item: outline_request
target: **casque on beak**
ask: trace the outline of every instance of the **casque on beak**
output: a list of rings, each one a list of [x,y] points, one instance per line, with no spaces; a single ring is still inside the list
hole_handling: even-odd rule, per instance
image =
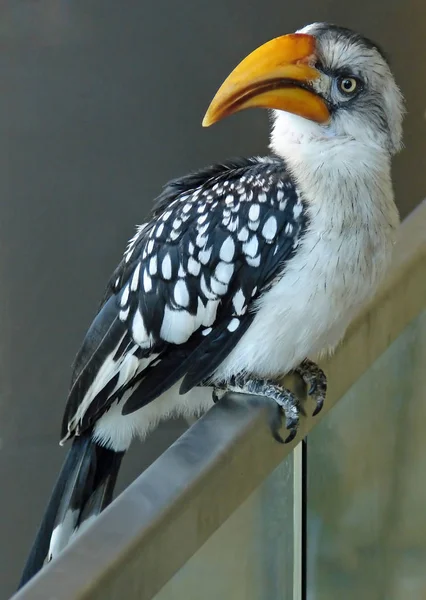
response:
[[[319,71],[311,66],[315,61],[315,49],[316,41],[313,36],[305,34],[289,34],[274,39],[259,47],[246,57],[230,74],[219,89],[212,101],[203,119],[203,126],[207,127],[229,115],[247,108],[254,107],[283,110],[320,123],[328,122],[330,116],[326,103],[312,88],[312,84],[320,75]]]

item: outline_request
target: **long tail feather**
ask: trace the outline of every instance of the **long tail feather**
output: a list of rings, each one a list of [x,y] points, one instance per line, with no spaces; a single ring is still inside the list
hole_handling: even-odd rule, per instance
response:
[[[19,588],[27,582],[48,562],[57,556],[77,533],[94,517],[100,513],[111,501],[116,480],[124,452],[117,452],[103,447],[93,441],[90,431],[75,438],[66,458],[54,488],[46,511],[27,561],[20,581]]]

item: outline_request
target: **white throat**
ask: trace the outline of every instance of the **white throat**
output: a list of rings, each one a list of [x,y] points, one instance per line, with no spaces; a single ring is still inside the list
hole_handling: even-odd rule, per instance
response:
[[[359,219],[368,221],[384,209],[390,227],[395,228],[398,223],[397,211],[394,204],[391,177],[391,157],[384,148],[370,140],[360,140],[347,136],[336,136],[332,130],[292,114],[279,113],[273,125],[270,147],[279,156],[284,159],[308,202],[319,208],[328,204],[332,214],[339,209],[349,213],[355,223]]]

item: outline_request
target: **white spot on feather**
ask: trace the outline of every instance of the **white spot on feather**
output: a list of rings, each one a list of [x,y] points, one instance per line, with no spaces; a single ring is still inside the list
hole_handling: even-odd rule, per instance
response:
[[[189,303],[189,294],[187,286],[183,279],[179,279],[176,283],[174,289],[174,299],[177,305],[183,307],[187,307]]]
[[[160,335],[163,340],[170,343],[179,344],[186,342],[195,330],[195,317],[185,310],[174,310],[165,305],[163,320],[160,332]]]
[[[299,202],[293,206],[293,214],[294,218],[298,218],[302,212],[303,208],[302,204]]]
[[[234,270],[234,265],[231,263],[219,262],[215,270],[215,276],[221,283],[228,284],[233,274]]]
[[[240,324],[240,320],[237,318],[233,318],[229,323],[227,327],[228,331],[233,332],[237,329]]]
[[[200,251],[198,255],[198,260],[199,260],[201,264],[206,265],[209,261],[211,257],[212,251],[212,247]]]
[[[187,269],[188,267],[188,272],[194,276],[198,276],[200,272],[201,267],[200,263],[191,256],[190,256],[188,260]]]
[[[123,290],[121,297],[120,303],[122,307],[126,306],[128,302],[129,296],[129,285],[126,285]]]
[[[152,289],[152,280],[148,273],[148,272],[145,268],[143,276],[143,287],[145,292],[150,292]]]
[[[257,204],[252,204],[249,210],[249,214],[248,215],[250,220],[252,221],[256,221],[259,219],[260,211],[260,206]]]
[[[172,273],[172,268],[171,259],[169,254],[166,254],[164,258],[163,259],[161,269],[164,279],[169,280],[171,279]]]
[[[248,227],[243,226],[237,235],[238,239],[238,240],[243,241],[243,242],[247,240],[249,236],[249,230],[246,228]]]
[[[270,241],[273,240],[276,235],[278,226],[276,218],[274,216],[270,216],[265,222],[262,229],[262,234],[266,240]]]
[[[242,314],[243,309],[245,306],[245,302],[246,302],[244,294],[241,288],[235,293],[235,294],[232,301],[233,303],[234,309],[237,314]]]
[[[246,260],[247,264],[253,267],[259,267],[260,263],[260,254],[253,258],[248,256],[246,256]]]
[[[139,262],[135,269],[135,270],[132,277],[130,288],[133,292],[137,290],[139,282],[139,277],[140,273],[141,263]]]
[[[208,240],[208,237],[203,235],[199,234],[196,239],[195,241],[196,245],[200,248],[204,248]]]
[[[123,322],[125,322],[127,320],[129,313],[129,308],[128,306],[126,310],[121,310],[119,313],[119,319]]]
[[[157,255],[153,255],[150,260],[149,265],[149,272],[151,276],[154,276],[157,272]]]
[[[149,347],[150,344],[149,339],[140,310],[137,310],[135,313],[132,324],[132,336],[135,343],[142,347]]]
[[[226,262],[231,262],[234,256],[235,250],[235,244],[233,238],[229,235],[222,244],[219,254],[220,259]]]
[[[256,235],[253,235],[250,240],[249,242],[244,243],[242,247],[243,251],[246,256],[254,257],[257,253],[259,244],[258,245],[258,240]]]

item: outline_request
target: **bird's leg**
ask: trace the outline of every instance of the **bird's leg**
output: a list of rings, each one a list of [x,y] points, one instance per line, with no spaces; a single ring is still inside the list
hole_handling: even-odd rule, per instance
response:
[[[316,408],[314,409],[313,416],[317,415],[321,410],[325,400],[327,388],[327,379],[325,373],[313,362],[308,359],[306,359],[293,371],[300,376],[306,385],[308,395],[312,397],[316,404]]]
[[[230,381],[213,383],[213,399],[216,403],[225,393],[230,391],[265,397],[275,402],[276,410],[270,420],[270,426],[273,437],[278,441],[282,443],[287,443],[293,440],[297,433],[299,422],[299,415],[302,410],[299,401],[294,393],[287,389],[281,387],[271,380],[256,378],[248,375],[232,377]],[[286,428],[290,433],[284,441],[279,432],[282,425],[283,414],[285,417],[285,424]]]

